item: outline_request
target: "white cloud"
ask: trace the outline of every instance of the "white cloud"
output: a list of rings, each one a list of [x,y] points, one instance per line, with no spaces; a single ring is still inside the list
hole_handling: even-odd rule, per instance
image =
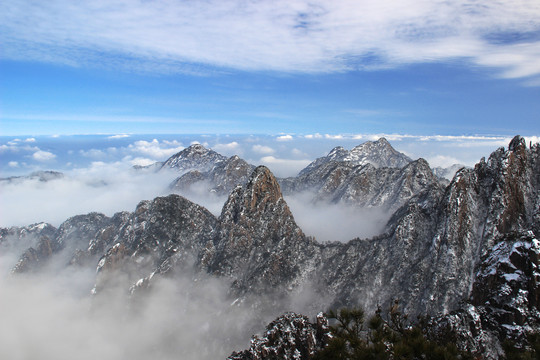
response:
[[[116,134],[118,135],[114,135],[107,137],[110,139],[117,139],[130,137],[130,135],[124,134]]]
[[[438,167],[446,168],[451,166],[455,164],[460,164],[460,160],[452,156],[438,155],[437,156],[429,157],[426,159],[430,165],[431,168]]]
[[[291,135],[281,135],[276,138],[276,140],[282,142],[286,141],[290,141],[294,139],[293,138]]]
[[[0,184],[0,188],[3,203],[9,204],[9,212],[3,211],[0,221],[0,226],[20,226],[42,221],[49,222],[56,226],[69,217],[94,211],[102,212],[110,216],[119,211],[133,211],[138,202],[144,199],[152,199],[163,194],[167,191],[167,187],[178,174],[163,172],[157,174],[135,171],[130,168],[134,163],[145,164],[142,159],[128,159],[111,163],[100,161],[94,161],[89,166],[69,171],[64,171],[65,177],[54,181],[42,182],[34,179],[12,184]]]
[[[179,142],[164,142],[160,143],[156,138],[150,141],[141,140],[129,145],[128,148],[132,153],[144,155],[156,160],[163,160],[184,149]]]
[[[535,143],[540,143],[540,136],[526,136],[524,137],[528,145],[530,144],[528,143],[537,144]]]
[[[403,134],[356,134],[351,137],[356,140],[372,141],[377,140],[383,137],[387,139],[389,141],[401,141],[407,139],[419,138],[417,137],[419,136],[415,136]]]
[[[176,140],[168,141],[170,140],[163,140],[162,143],[172,147],[177,147],[182,146],[182,144]]]
[[[82,156],[97,159],[102,158],[106,156],[106,155],[104,151],[99,149],[92,149],[88,150],[80,150],[79,152]]]
[[[502,77],[526,77],[540,74],[540,49],[538,36],[530,36],[523,40],[514,40],[521,35],[534,34],[539,30],[540,4],[537,0],[496,1],[482,0],[478,1],[458,0],[448,2],[405,0],[401,1],[385,0],[374,2],[308,0],[279,0],[268,2],[245,2],[240,0],[193,2],[177,2],[159,1],[131,3],[119,0],[70,3],[60,0],[43,2],[6,1],[0,7],[2,29],[3,57],[11,59],[29,59],[74,65],[91,64],[98,59],[109,66],[119,66],[146,71],[173,71],[200,72],[198,64],[247,70],[266,70],[310,72],[328,72],[352,69],[372,69],[394,67],[402,64],[465,59],[476,65],[498,68]],[[27,23],[37,23],[41,26],[27,27]],[[125,55],[122,62],[117,54]]]
[[[322,202],[312,203],[313,195],[308,192],[301,194],[296,194],[292,196],[286,196],[285,199],[291,210],[296,222],[307,235],[313,236],[319,241],[337,241],[346,242],[356,237],[363,238],[370,238],[381,233],[391,214],[378,208],[358,208],[342,203],[337,204],[326,202]]]
[[[56,156],[56,155],[50,152],[41,150],[37,150],[39,151],[34,152],[32,156],[34,160],[35,159],[37,161],[43,162],[52,160],[57,157]]]
[[[312,160],[305,160],[287,159],[277,158],[273,156],[265,156],[260,159],[260,163],[267,166],[276,176],[281,177],[286,177],[293,176],[297,175],[299,171],[306,167]]]
[[[208,142],[202,142],[198,141],[194,140],[196,141],[191,141],[190,144],[191,145],[199,144],[207,148],[210,146]]]
[[[308,154],[307,154],[301,150],[296,148],[292,148],[294,149],[291,149],[291,153],[294,157],[299,158],[304,158],[304,159],[308,157]]]
[[[260,145],[257,144],[252,146],[252,150],[256,153],[264,155],[274,154],[275,150],[268,146]]]
[[[335,135],[325,134],[325,136],[323,136],[327,139],[338,140],[345,138],[344,137],[343,135]]]
[[[238,154],[240,149],[240,145],[238,142],[234,141],[233,142],[222,144],[220,143],[216,144],[212,147],[214,151],[228,155],[233,155]]]
[[[323,137],[321,134],[317,133],[313,134],[308,134],[304,136],[307,139],[319,139]]]
[[[136,157],[138,158],[131,159],[127,159],[131,165],[146,166],[154,164],[155,162],[154,160],[146,158]]]
[[[8,164],[9,167],[16,168],[20,165],[19,164],[17,161],[10,161]]]
[[[29,274],[14,279],[8,276],[0,276],[0,304],[2,346],[0,353],[2,359],[78,359],[82,360],[101,359],[173,359],[182,353],[182,358],[205,360],[225,358],[235,350],[243,348],[248,344],[252,329],[262,328],[264,323],[279,315],[281,307],[261,316],[247,306],[230,307],[231,301],[227,295],[228,283],[216,278],[201,278],[195,283],[188,274],[178,274],[173,281],[165,278],[154,281],[151,292],[138,298],[135,311],[122,286],[109,285],[108,290],[93,298],[88,295],[95,279],[95,270],[87,268],[62,267],[57,271],[43,269],[37,274]],[[15,253],[0,257],[3,274],[7,274]]]
[[[34,142],[37,140],[34,138],[28,138],[23,141],[30,143],[30,142]]]

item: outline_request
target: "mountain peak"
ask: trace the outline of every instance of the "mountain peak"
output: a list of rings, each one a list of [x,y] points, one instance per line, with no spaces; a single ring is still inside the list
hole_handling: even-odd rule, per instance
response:
[[[163,164],[162,168],[172,168],[181,171],[196,170],[205,171],[209,170],[218,163],[226,160],[226,157],[210,149],[205,148],[202,144],[194,144],[173,155]]]
[[[237,186],[230,195],[221,213],[215,246],[215,250],[209,251],[208,262],[210,271],[236,278],[234,292],[257,291],[264,293],[276,286],[295,277],[298,270],[295,266],[299,255],[296,251],[307,244],[305,236],[295,222],[291,212],[282,196],[279,184],[274,176],[266,166],[259,166],[253,171],[249,180],[245,185]]]
[[[286,228],[285,224],[291,222],[291,226],[296,228],[292,215],[282,195],[280,187],[275,177],[267,167],[263,166],[258,166],[252,173],[247,183],[237,187],[233,190],[224,206],[219,220],[224,224],[226,224],[248,228],[258,228],[262,226],[266,229],[258,229],[264,232],[268,229],[269,224],[274,224],[277,228],[281,227]],[[249,237],[255,236],[250,234]]]
[[[375,144],[379,144],[387,146],[391,146],[387,139],[384,137],[379,138],[378,140],[374,141]]]
[[[360,164],[365,164],[369,163],[377,167],[382,167],[401,168],[413,161],[408,156],[395,150],[385,138],[381,138],[376,141],[369,141],[357,146],[351,150],[349,154],[345,160]]]
[[[205,148],[202,144],[196,143],[195,143],[184,149],[186,152],[191,153],[205,153],[209,151],[209,149]]]
[[[514,151],[518,149],[519,147],[523,147],[526,148],[526,143],[524,138],[519,135],[516,135],[511,141],[509,144],[509,151]]]
[[[208,152],[213,151],[206,148],[202,145],[197,143],[189,146],[173,156],[180,155],[180,154],[184,156],[189,155],[191,155],[190,154],[194,156],[207,154]]]
[[[386,138],[382,137],[375,141],[368,141],[355,147],[349,151],[340,146],[334,148],[329,152],[327,156],[318,158],[310,164],[299,173],[300,176],[309,173],[320,166],[332,161],[346,161],[356,165],[363,165],[370,164],[377,168],[387,167],[390,168],[402,168],[413,161],[409,157],[393,148]]]
[[[263,211],[271,204],[276,204],[283,199],[280,187],[275,177],[269,169],[265,166],[258,166],[252,173],[250,178],[244,188],[243,187],[242,202],[243,208],[250,213],[256,212],[258,210]]]

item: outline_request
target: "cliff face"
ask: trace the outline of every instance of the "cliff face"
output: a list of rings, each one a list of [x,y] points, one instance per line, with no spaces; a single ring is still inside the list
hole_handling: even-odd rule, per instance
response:
[[[183,173],[191,170],[208,171],[218,163],[228,159],[224,156],[199,144],[194,144],[167,159],[160,168],[163,169],[173,169],[181,173]]]
[[[297,277],[300,270],[298,264],[305,256],[312,244],[297,225],[281,193],[279,184],[268,168],[261,166],[256,168],[247,184],[236,188],[229,197],[223,208],[219,221],[217,234],[212,247],[207,249],[209,255],[205,257],[209,272],[232,277],[239,294],[249,292],[254,293],[265,293],[280,288],[286,288],[291,281]]]
[[[362,208],[378,207],[392,213],[404,204],[409,199],[432,186],[440,186],[439,181],[424,159],[409,162],[403,168],[377,167],[369,163],[365,165],[357,165],[353,162],[329,161],[295,178],[282,179],[281,184],[284,189],[284,193],[290,195],[307,191],[313,193],[314,202],[342,203]]]
[[[276,319],[267,326],[264,336],[254,336],[251,341],[251,345],[249,349],[241,352],[236,352],[227,358],[229,360],[264,360],[262,359],[306,360],[315,358],[315,354],[326,344],[330,336],[328,324],[328,320],[322,314],[318,314],[315,322],[311,323],[307,317],[293,313],[288,313]]]
[[[355,147],[349,151],[341,147],[337,147],[331,150],[328,155],[317,159],[300,172],[300,176],[305,175],[317,168],[329,162],[348,162],[354,165],[365,165],[370,164],[377,168],[387,167],[388,168],[402,168],[412,161],[410,158],[394,149],[384,137],[376,141],[369,141]]]
[[[181,193],[192,191],[193,187],[201,184],[206,186],[211,193],[218,195],[228,195],[234,189],[236,185],[245,184],[248,180],[255,167],[242,159],[235,155],[225,160],[221,160],[214,165],[211,169],[207,171],[191,170],[173,181],[170,186],[171,190]]]

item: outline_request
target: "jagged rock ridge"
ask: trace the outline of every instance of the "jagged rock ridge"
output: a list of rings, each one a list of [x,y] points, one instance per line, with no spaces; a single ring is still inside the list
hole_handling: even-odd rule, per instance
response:
[[[26,176],[15,176],[4,178],[0,178],[1,182],[11,183],[20,182],[28,180],[37,180],[41,182],[46,182],[54,180],[63,178],[64,174],[60,172],[54,171],[35,171]]]
[[[214,151],[206,148],[200,144],[194,144],[167,159],[162,165],[162,169],[173,169],[179,172],[184,172],[190,170],[206,171],[212,168],[216,164],[227,159],[225,156],[221,155]]]
[[[275,359],[293,360],[310,359],[314,358],[315,354],[327,343],[330,336],[328,322],[322,313],[318,314],[315,322],[311,323],[307,317],[293,313],[288,313],[276,319],[267,326],[266,331],[262,337],[254,336],[251,341],[250,349],[240,352],[236,352],[227,358],[229,360],[252,360]]]
[[[357,146],[350,151],[338,147],[334,149],[325,157],[317,159],[293,178],[278,179],[284,194],[292,195],[309,192],[313,197],[313,202],[322,202],[343,203],[361,208],[370,207],[380,207],[387,211],[394,211],[408,199],[440,179],[434,177],[428,164],[422,159],[413,162],[410,158],[394,149],[383,137],[382,138],[374,142],[367,142]],[[226,158],[198,144],[190,147],[170,157],[161,168],[174,168],[181,171],[183,175],[174,180],[169,186],[170,190],[185,196],[197,195],[205,191],[218,196],[226,196],[238,185],[245,184],[255,167],[237,156]]]
[[[285,194],[290,195],[298,193],[309,192],[314,194],[314,202],[326,201],[333,203],[344,203],[362,208],[369,207],[380,207],[393,212],[412,197],[430,187],[439,185],[439,181],[430,168],[428,163],[423,159],[409,162],[403,168],[395,168],[385,167],[377,168],[369,163],[365,165],[357,165],[353,162],[341,161],[327,161],[307,172],[301,173],[298,177],[283,179],[281,183]]]
[[[170,185],[171,190],[178,192],[190,191],[194,185],[202,183],[207,185],[210,192],[219,195],[227,195],[233,190],[236,185],[243,184],[247,182],[255,167],[244,160],[235,155],[223,161],[219,161],[209,171],[191,170],[173,181]]]
[[[402,168],[412,161],[409,157],[395,150],[384,137],[376,141],[369,141],[357,146],[349,151],[339,146],[331,150],[328,155],[317,159],[300,172],[299,175],[303,175],[308,173],[322,165],[332,161],[349,162],[355,165],[363,165],[370,164],[377,168],[381,167]]]

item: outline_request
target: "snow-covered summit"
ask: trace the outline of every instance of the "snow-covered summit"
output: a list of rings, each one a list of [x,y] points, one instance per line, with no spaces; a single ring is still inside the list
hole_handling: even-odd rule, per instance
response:
[[[346,161],[356,165],[363,165],[370,164],[377,168],[385,167],[394,168],[402,168],[412,161],[409,157],[402,153],[395,150],[385,138],[381,138],[376,141],[369,141],[355,147],[349,151],[340,146],[331,150],[327,156],[316,159],[298,174],[303,175],[310,172],[320,166],[332,161]]]
[[[179,152],[173,155],[163,164],[162,169],[167,169],[169,168],[174,169],[180,172],[184,172],[190,170],[208,171],[220,162],[227,160],[228,158],[210,149],[205,148],[202,144],[194,144]]]

